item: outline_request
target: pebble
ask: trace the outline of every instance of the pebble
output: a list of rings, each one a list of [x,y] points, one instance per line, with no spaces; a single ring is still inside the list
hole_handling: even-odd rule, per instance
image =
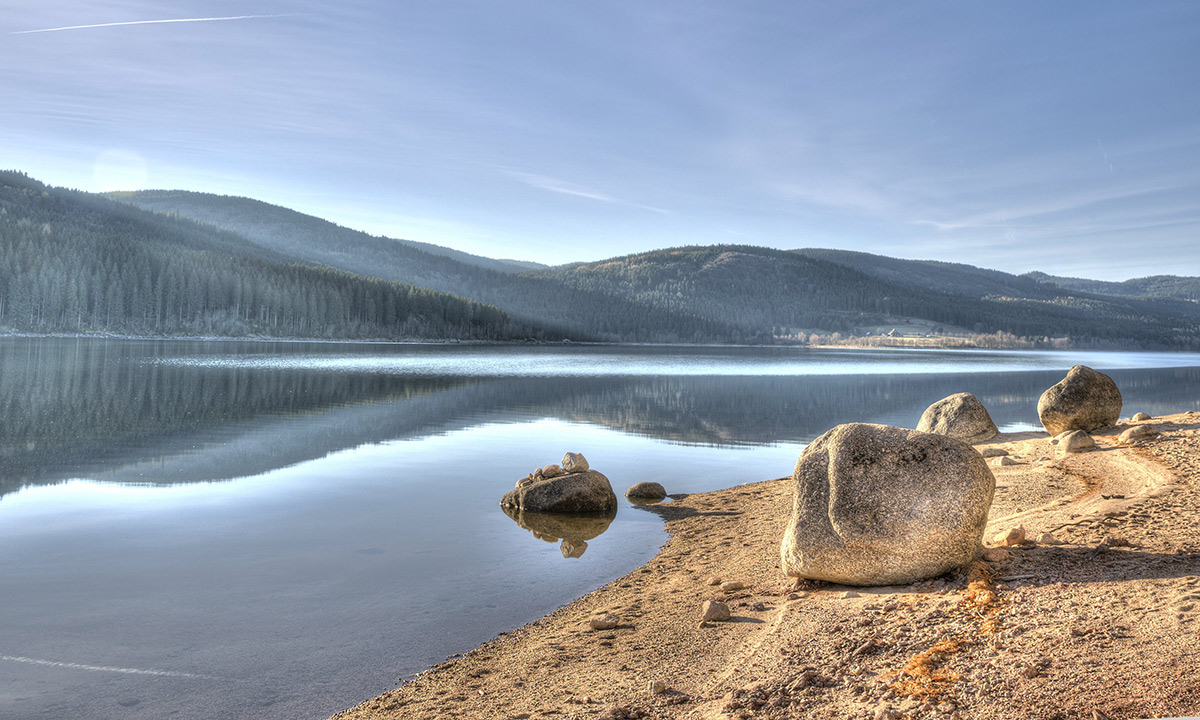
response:
[[[612,614],[604,614],[591,617],[588,621],[589,627],[593,630],[607,630],[615,628],[620,624],[620,618]]]
[[[742,581],[728,581],[720,584],[720,590],[724,592],[729,592],[744,589],[747,585]]]
[[[1019,526],[999,533],[993,538],[993,542],[998,545],[1013,546],[1025,542],[1025,536],[1026,532],[1023,526]]]
[[[1134,421],[1144,421],[1152,419],[1151,416],[1143,412],[1139,412],[1135,414],[1130,418]]]
[[[717,576],[711,576],[707,581],[707,585],[714,586],[721,585],[723,581],[721,577]]]
[[[861,597],[858,592],[852,590],[848,590],[843,592],[839,594],[839,599],[849,599]]]
[[[725,621],[730,619],[731,615],[729,606],[723,602],[711,600],[706,600],[702,606],[702,622],[709,621]]]
[[[1063,542],[1054,537],[1051,532],[1042,532],[1036,538],[1036,543],[1040,545],[1061,545]]]
[[[1012,555],[1009,550],[1002,548],[988,548],[983,551],[982,556],[985,561],[990,562],[1004,562],[1010,559]]]
[[[1007,450],[1001,447],[990,446],[992,447],[985,447],[980,450],[980,454],[985,458],[1001,457],[1006,456],[1009,454]]]
[[[657,695],[663,694],[667,689],[668,687],[666,682],[661,680],[654,680],[649,683],[648,687],[650,694]]]

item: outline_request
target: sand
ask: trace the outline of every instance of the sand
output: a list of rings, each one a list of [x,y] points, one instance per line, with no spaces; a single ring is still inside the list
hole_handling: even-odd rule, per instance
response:
[[[1057,460],[1046,433],[1003,435],[977,448],[1003,448],[1013,464],[991,459],[998,486],[985,539],[986,560],[940,579],[903,587],[855,588],[816,583],[795,588],[780,570],[779,543],[791,506],[792,489],[787,478],[683,497],[658,507],[672,537],[650,563],[541,619],[427,671],[389,692],[335,716],[339,720],[454,718],[861,718],[1116,719],[1200,715],[1200,415],[1192,413],[1145,420],[1162,434],[1137,446],[1118,446],[1116,438],[1131,422],[1095,434],[1099,449]],[[994,551],[993,535],[1022,524],[1029,538],[1051,531],[1063,545],[1027,544]],[[704,600],[722,600],[732,607],[731,621],[699,623]],[[587,620],[603,613],[617,616],[615,628],[594,631]],[[745,583],[745,588],[722,590],[716,581]]]

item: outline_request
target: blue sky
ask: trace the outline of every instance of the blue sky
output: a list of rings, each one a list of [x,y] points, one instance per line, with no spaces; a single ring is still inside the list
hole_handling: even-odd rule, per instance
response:
[[[903,257],[946,260],[1000,269],[1115,279],[1162,273],[1200,275],[1200,2],[645,2],[371,2],[6,0],[0,21],[0,165],[53,184],[85,189],[176,188],[257,197],[377,234],[441,244],[485,255],[562,263],[685,244],[742,243],[786,248],[833,247]]]

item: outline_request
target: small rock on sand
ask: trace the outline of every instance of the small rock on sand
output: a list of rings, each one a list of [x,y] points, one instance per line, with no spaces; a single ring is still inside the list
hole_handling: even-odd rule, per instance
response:
[[[615,628],[620,624],[620,618],[612,614],[604,614],[591,617],[588,621],[588,626],[593,630],[607,630]]]
[[[859,593],[851,590],[840,593],[839,598],[842,599],[849,599],[856,598],[860,597]]]
[[[1160,433],[1150,425],[1138,425],[1124,430],[1118,437],[1118,442],[1122,444],[1132,444],[1155,437]]]
[[[989,460],[989,464],[993,467],[1010,466],[1018,464],[1014,459],[1006,455],[995,457]]]
[[[1132,416],[1131,420],[1136,421],[1144,421],[1152,419],[1151,416],[1146,413],[1142,412],[1138,412]]]
[[[1001,457],[1009,455],[1009,453],[1005,448],[996,446],[987,446],[979,449],[980,454],[985,458]]]
[[[714,586],[721,585],[723,581],[721,577],[717,576],[712,576],[707,580],[706,584],[710,586]]]
[[[1010,546],[1019,545],[1025,542],[1025,530],[1023,526],[1019,526],[1000,532],[993,538],[993,542],[998,545]]]
[[[1059,540],[1050,532],[1043,532],[1036,536],[1036,543],[1040,545],[1060,545],[1064,543],[1060,540]]]
[[[1071,430],[1059,434],[1051,442],[1056,445],[1056,456],[1061,457],[1070,454],[1082,452],[1096,448],[1096,444],[1093,438],[1086,432],[1079,430]]]
[[[701,622],[714,621],[725,621],[730,619],[731,613],[728,604],[718,601],[708,600],[703,603],[702,608],[702,617]]]
[[[666,682],[661,680],[654,680],[649,682],[648,687],[650,694],[657,695],[663,694],[667,689],[668,687]]]
[[[1003,548],[988,548],[983,551],[982,556],[985,561],[994,563],[1003,562],[1009,560],[1012,556],[1011,552]]]
[[[746,588],[746,583],[742,581],[728,581],[720,584],[720,591],[729,592]]]

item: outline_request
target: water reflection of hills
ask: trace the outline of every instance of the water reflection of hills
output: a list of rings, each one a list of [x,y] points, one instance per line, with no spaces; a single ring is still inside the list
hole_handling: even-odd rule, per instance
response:
[[[838,423],[860,420],[912,426],[928,404],[952,392],[971,391],[981,397],[998,423],[1036,422],[1035,399],[1063,373],[727,377],[688,376],[467,378],[332,372],[267,363],[263,366],[163,365],[148,360],[178,350],[178,343],[0,338],[0,493],[77,476],[119,481],[174,483],[226,479],[256,474],[369,443],[420,437],[490,421],[548,417],[591,423],[676,442],[722,445],[807,441]],[[1180,391],[1198,384],[1200,368],[1113,372],[1131,408],[1156,414],[1194,408],[1196,400]],[[238,353],[286,354],[287,346],[240,343]],[[192,343],[186,350],[222,353],[224,346]]]

